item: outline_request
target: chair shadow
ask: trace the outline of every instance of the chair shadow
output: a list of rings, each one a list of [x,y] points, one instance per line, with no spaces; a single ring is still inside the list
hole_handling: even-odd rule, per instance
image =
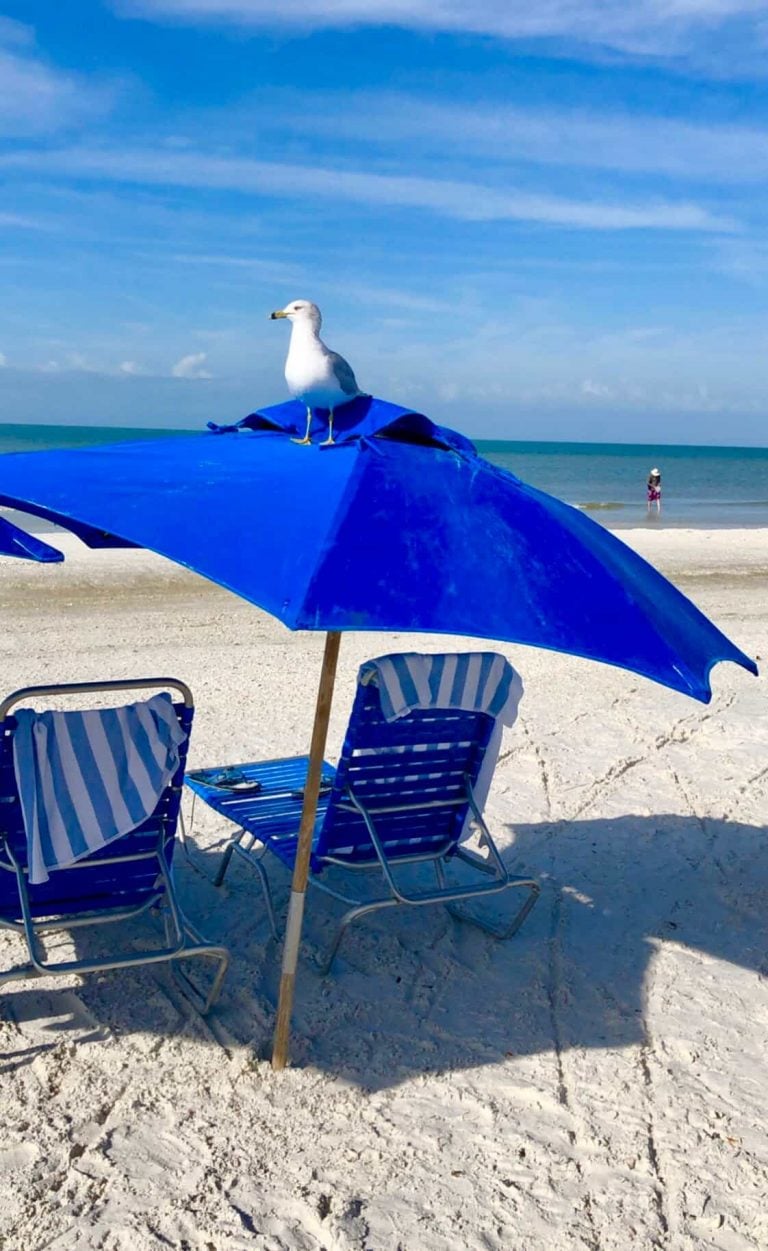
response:
[[[645,1041],[645,985],[649,966],[659,948],[671,943],[709,960],[727,961],[765,977],[768,973],[768,844],[763,827],[676,815],[631,816],[516,826],[505,856],[513,873],[531,873],[543,882],[542,898],[516,937],[500,943],[437,907],[400,909],[364,920],[349,931],[331,975],[321,978],[312,963],[329,945],[340,912],[325,896],[310,892],[294,1016],[293,1060],[371,1091],[395,1086],[412,1076],[503,1063],[508,1057],[561,1052],[569,1048],[620,1048]],[[211,939],[227,944],[234,954],[218,1008],[194,1033],[203,1042],[249,1049],[262,1058],[268,1054],[279,980],[279,947],[270,937],[255,874],[243,865],[234,866],[222,891],[210,884],[219,854],[196,849],[194,869],[180,857],[179,888],[185,906]],[[6,995],[14,1020],[39,1021],[30,1045],[41,1047],[51,1030],[73,1029],[82,1041],[97,1041],[101,1030],[162,1035],[188,1027],[196,1017],[165,972],[145,968],[85,978],[75,993],[20,983]],[[270,865],[277,905],[284,907],[290,885],[287,873],[273,860]],[[514,907],[509,893],[489,901],[497,919]],[[79,957],[92,953],[95,939],[82,930],[75,939]],[[67,996],[54,1020],[56,993]],[[694,984],[701,967],[689,969]]]

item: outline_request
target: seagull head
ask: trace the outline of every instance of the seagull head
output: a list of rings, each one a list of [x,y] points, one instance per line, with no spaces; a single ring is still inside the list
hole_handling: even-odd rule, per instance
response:
[[[319,308],[312,302],[305,300],[294,300],[281,310],[274,311],[270,314],[271,319],[287,319],[293,323],[305,322],[311,324],[316,331],[320,329],[321,323],[321,314]]]

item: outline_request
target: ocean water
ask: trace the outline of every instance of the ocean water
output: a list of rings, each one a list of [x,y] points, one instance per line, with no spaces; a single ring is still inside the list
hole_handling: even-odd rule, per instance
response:
[[[512,472],[525,481],[587,511],[594,518],[610,528],[645,527],[735,528],[768,526],[768,448],[753,448],[610,444],[477,441],[478,450],[491,461]],[[662,474],[662,511],[647,513],[646,486],[649,470],[656,466]]]
[[[703,447],[670,445],[487,441],[477,440],[478,450],[491,461],[515,473],[518,477],[587,511],[595,519],[612,529],[636,526],[711,528],[768,526],[768,448]],[[141,438],[173,437],[190,432],[131,428],[0,424],[0,453],[84,446],[91,444]],[[645,489],[650,467],[658,467],[662,474],[662,512],[647,514]]]
[[[0,423],[0,453],[33,451],[57,448],[73,448],[111,442],[177,436],[192,433],[187,430],[154,429],[133,427],[125,428],[112,426],[106,427],[67,425],[10,424]]]

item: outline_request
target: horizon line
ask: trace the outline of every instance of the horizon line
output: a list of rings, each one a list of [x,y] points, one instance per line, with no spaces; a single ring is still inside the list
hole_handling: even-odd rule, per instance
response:
[[[692,449],[748,451],[768,451],[768,442],[751,444],[707,443],[681,443],[643,442],[635,440],[613,440],[609,441],[545,438],[535,440],[466,434],[474,444],[508,444],[520,447],[540,447],[544,445],[561,446],[565,445],[582,448],[663,448],[670,451]],[[209,432],[202,426],[188,427],[144,425],[134,424],[130,425],[54,422],[38,422],[26,421],[18,422],[0,421],[0,432],[9,427],[18,430],[70,430],[123,432],[127,431],[150,432],[174,435],[186,435]],[[443,425],[439,420],[434,425]]]

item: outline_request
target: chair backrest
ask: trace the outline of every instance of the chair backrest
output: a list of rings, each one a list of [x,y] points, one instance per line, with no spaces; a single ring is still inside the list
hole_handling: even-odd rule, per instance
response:
[[[445,708],[418,709],[389,722],[383,715],[378,686],[372,682],[358,687],[328,806],[313,853],[316,862],[336,855],[351,863],[369,861],[376,855],[363,816],[349,803],[350,792],[370,813],[388,858],[394,859],[435,852],[458,843],[468,814],[467,779],[475,785],[496,718],[486,713]]]
[[[170,866],[178,820],[188,744],[194,711],[191,691],[179,680],[157,678],[25,688],[6,698],[0,705],[0,921],[15,923],[20,919],[17,881],[12,859],[27,869],[27,842],[14,768],[13,743],[16,721],[10,709],[20,703],[38,702],[43,698],[150,688],[171,690],[182,697],[172,706],[187,737],[179,746],[179,766],[165,788],[152,815],[139,826],[71,866],[51,873],[48,882],[26,887],[33,917],[61,916],[126,907],[132,909],[162,892],[163,886],[158,881],[158,848]]]

